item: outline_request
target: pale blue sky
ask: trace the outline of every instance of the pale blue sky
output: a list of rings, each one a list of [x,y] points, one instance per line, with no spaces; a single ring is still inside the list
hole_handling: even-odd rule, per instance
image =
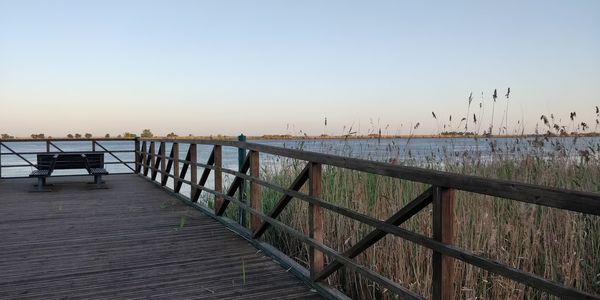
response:
[[[437,124],[431,116],[431,110],[445,120],[453,113],[455,122],[466,114],[469,91],[474,93],[472,112],[478,113],[482,90],[484,94],[484,129],[491,119],[491,94],[496,87],[503,96],[510,85],[512,92],[509,107],[509,127],[514,128],[517,120],[525,119],[527,131],[532,131],[541,114],[554,114],[566,121],[569,111],[575,111],[582,120],[594,124],[594,107],[600,104],[600,1],[297,1],[46,1],[0,0],[0,131],[23,136],[36,131],[58,136],[72,132],[119,133],[150,128],[157,133],[236,134],[299,133],[322,134],[323,118],[328,117],[327,133],[340,134],[345,126],[361,127],[361,134],[373,127],[381,127],[384,132],[406,134],[411,124],[422,123],[417,133],[437,132]],[[497,128],[506,104],[503,98],[496,104],[495,119]]]

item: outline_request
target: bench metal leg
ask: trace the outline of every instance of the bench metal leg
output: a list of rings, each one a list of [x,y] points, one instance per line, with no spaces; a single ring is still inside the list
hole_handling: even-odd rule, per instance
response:
[[[36,177],[37,179],[37,184],[33,185],[36,187],[34,190],[30,190],[30,192],[49,192],[53,190],[47,188],[48,186],[46,183],[46,177]]]
[[[45,182],[45,180],[46,182],[45,177],[38,177],[37,191],[44,191]]]
[[[101,188],[101,176],[97,175],[98,176],[94,176],[94,180],[96,184],[96,188]]]

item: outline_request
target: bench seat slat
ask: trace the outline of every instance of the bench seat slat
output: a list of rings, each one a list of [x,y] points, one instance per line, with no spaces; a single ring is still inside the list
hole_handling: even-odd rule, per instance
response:
[[[50,171],[48,170],[33,170],[29,176],[30,177],[45,177],[49,176]]]
[[[108,175],[108,171],[106,169],[102,168],[90,168],[90,173],[93,175]]]

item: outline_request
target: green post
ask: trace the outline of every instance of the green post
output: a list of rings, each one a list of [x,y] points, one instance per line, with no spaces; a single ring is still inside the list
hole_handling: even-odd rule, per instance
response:
[[[241,172],[243,163],[244,163],[247,154],[245,149],[241,148],[238,148],[238,171]],[[247,226],[247,218],[245,210],[240,207],[238,210],[239,220],[240,224],[245,227]],[[245,180],[242,180],[238,194],[238,198],[241,202],[245,202],[246,195],[245,194],[246,190],[245,185]],[[238,141],[242,142],[246,142],[246,136],[241,133],[238,137]]]

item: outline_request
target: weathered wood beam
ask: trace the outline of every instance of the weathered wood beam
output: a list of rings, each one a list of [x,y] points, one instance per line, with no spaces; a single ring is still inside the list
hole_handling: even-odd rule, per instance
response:
[[[138,138],[136,138],[134,142],[134,151],[135,163],[134,167],[135,167],[134,173],[139,174],[141,169],[141,165],[140,142]]]
[[[454,237],[454,215],[455,193],[454,189],[448,189],[437,186],[433,188],[433,205],[432,216],[433,224],[432,228],[433,234],[433,239],[445,244],[452,245]],[[454,259],[434,250],[432,257],[432,298],[435,300],[447,300],[454,299]]]
[[[211,170],[211,169],[207,168],[204,168],[201,178],[198,184],[202,186],[204,186],[210,174]],[[218,147],[220,151],[221,147],[221,146],[216,145],[211,152],[207,161],[206,165],[213,165],[215,161],[215,149]],[[196,202],[199,198],[202,191],[201,189],[197,189],[192,198],[191,197],[192,202]]]
[[[269,213],[268,216],[272,218],[277,218],[279,215],[289,203],[293,197],[285,194],[280,197],[277,203],[272,209]],[[299,191],[308,179],[309,175],[309,169],[310,165],[308,163],[300,173],[295,179],[292,183],[289,188],[291,190]],[[262,222],[258,229],[253,233],[253,238],[256,239],[263,235],[270,226],[269,222]]]
[[[397,226],[400,225],[429,205],[432,201],[432,193],[433,189],[429,188],[403,207],[396,213],[384,222]],[[373,245],[387,235],[389,234],[381,230],[375,229],[350,248],[343,253],[342,255],[351,259],[357,256]],[[343,266],[338,260],[335,260],[330,263],[319,273],[315,275],[315,281],[323,280]]]
[[[223,182],[222,169],[221,171],[222,165],[222,147],[216,144],[213,150],[214,157],[213,162],[215,167],[214,174],[214,183],[215,191],[222,194],[223,188]],[[217,211],[219,207],[223,204],[223,197],[219,195],[215,195],[214,206],[214,210]]]
[[[179,179],[185,179],[186,174],[189,166],[189,163],[191,155],[190,148],[191,150],[191,144],[189,149],[188,147],[188,149],[187,154],[179,175]],[[179,193],[180,190],[183,183],[183,181],[178,179],[174,189],[175,193]],[[177,164],[176,168],[178,169],[179,168],[178,164],[179,160],[177,160]]]
[[[153,164],[152,180],[156,180],[156,179],[158,172],[159,167],[161,164],[162,159],[164,156],[164,142],[160,142],[159,145],[158,153],[152,156],[155,157]]]
[[[264,153],[313,162],[380,175],[450,188],[529,203],[596,215],[600,215],[600,193],[575,191],[512,181],[487,178],[439,171],[415,167],[402,166],[386,163],[301,150],[278,147],[254,143],[231,141],[197,140],[188,140],[200,144],[204,144],[228,146],[257,151]]]
[[[261,208],[261,203],[260,194],[261,190],[259,184],[255,182],[251,182],[250,185],[250,196],[249,194],[250,205],[253,209],[260,210]],[[249,151],[250,163],[250,176],[257,178],[259,178],[260,173],[259,164],[260,161],[259,156],[259,152],[253,151]],[[257,230],[260,225],[260,218],[255,215],[251,215],[250,222],[250,229],[253,231]]]
[[[244,179],[236,175],[235,179],[234,180],[229,187],[227,192],[226,195],[231,196],[235,195],[236,192],[240,187]],[[224,198],[223,204],[220,206],[215,214],[219,216],[223,215],[226,210],[227,207],[230,202],[227,198]],[[241,175],[245,175],[248,170],[250,166],[250,160],[249,156],[246,156],[246,157],[239,173]]]
[[[94,141],[95,144],[101,148],[107,153],[114,157],[117,161],[121,163],[127,167],[132,171],[134,172],[136,171],[132,168],[125,162],[115,155],[109,150],[102,145],[97,141]],[[62,149],[61,152],[63,152]]]
[[[189,167],[190,165],[190,181],[196,183],[197,181],[197,173],[198,169],[197,164],[197,145],[195,144],[190,144],[189,148],[190,156]],[[197,188],[193,186],[190,186],[190,199],[196,192]]]
[[[61,148],[56,145],[51,141],[48,141],[49,144],[60,152],[64,152]],[[95,141],[96,143],[98,142],[96,141]]]
[[[164,182],[166,178],[169,178],[166,175],[166,163],[167,165],[166,158],[166,146],[165,142],[161,142],[160,145],[159,157],[160,161],[161,184],[162,185],[164,186],[165,185],[161,183]]]
[[[147,176],[149,168],[148,165],[149,160],[148,153],[147,145],[146,141],[143,141],[142,146],[142,157],[143,171],[143,175],[146,176]]]
[[[309,235],[310,238],[320,243],[323,243],[323,228],[324,224],[322,207],[314,203],[309,203],[308,211]],[[309,196],[320,199],[322,191],[322,165],[318,163],[309,162]],[[314,281],[314,276],[320,272],[321,272],[324,267],[325,262],[323,253],[314,247],[309,247],[309,266],[311,277]],[[251,184],[257,184],[253,180]]]
[[[2,146],[18,157],[23,160],[29,165],[37,169],[37,165],[34,164],[27,159],[19,153],[16,152],[11,148],[7,145],[3,143],[0,143],[0,147],[2,147]]]
[[[171,150],[167,160],[167,158],[165,158],[166,166],[164,170],[162,170],[163,174],[161,178],[161,186],[166,186],[166,185],[168,181],[169,175],[173,165],[175,143],[173,143],[171,149]]]
[[[174,187],[179,185],[180,174],[179,155],[179,149],[180,151],[179,143],[173,143],[172,148],[172,153],[173,161],[172,159],[173,167],[173,185]]]
[[[153,181],[156,177],[157,170],[156,159],[156,153],[155,142],[152,141],[150,144],[149,149],[149,154],[150,159],[149,164],[151,171],[151,177]]]

